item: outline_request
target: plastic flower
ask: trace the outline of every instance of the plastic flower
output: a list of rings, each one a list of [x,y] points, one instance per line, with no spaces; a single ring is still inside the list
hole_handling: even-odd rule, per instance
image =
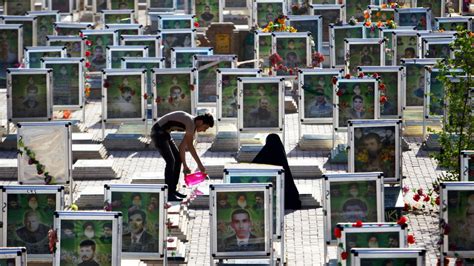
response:
[[[86,40],[85,43],[87,46],[91,46],[92,45],[92,41],[88,40]]]
[[[357,220],[356,223],[352,224],[353,227],[362,227],[363,225],[362,221],[361,220]]]
[[[397,224],[401,225],[405,225],[406,224],[408,220],[406,216],[401,216],[399,220],[398,219]]]
[[[144,93],[143,98],[146,100],[148,98],[148,94],[146,93]]]
[[[338,78],[334,76],[332,79],[332,84],[335,85],[337,84]]]
[[[341,258],[342,260],[346,260],[348,256],[348,253],[344,251],[344,252],[341,253]]]
[[[334,236],[337,238],[341,238],[342,235],[341,230],[339,227],[336,227],[334,230]]]
[[[384,104],[385,103],[386,103],[388,99],[385,95],[381,95],[383,96],[380,96],[380,103]]]
[[[370,27],[372,25],[371,21],[367,21],[363,24],[367,27]]]
[[[91,53],[90,51],[85,51],[85,56],[88,57],[92,54]]]
[[[369,19],[370,17],[370,12],[367,10],[365,10],[364,13],[364,17],[365,19]]]
[[[85,61],[85,66],[86,68],[90,68],[91,67],[91,63],[87,61],[86,63]]]
[[[415,239],[413,235],[408,235],[407,238],[407,243],[410,244],[414,244],[415,243]]]

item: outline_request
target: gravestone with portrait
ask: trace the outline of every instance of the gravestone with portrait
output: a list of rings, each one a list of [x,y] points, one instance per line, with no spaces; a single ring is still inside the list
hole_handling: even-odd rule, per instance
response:
[[[239,54],[237,50],[239,49],[235,41],[234,36],[235,35],[234,31],[236,29],[233,23],[228,23],[223,22],[221,23],[214,23],[209,26],[206,31],[206,37],[210,42],[213,48],[214,54]]]
[[[421,248],[394,248],[390,249],[384,248],[373,249],[369,248],[354,248],[350,255],[354,265],[421,265],[426,265],[426,250]]]
[[[5,265],[26,265],[27,261],[27,252],[26,248],[22,247],[2,247],[4,248],[0,248],[0,263],[5,263]]]

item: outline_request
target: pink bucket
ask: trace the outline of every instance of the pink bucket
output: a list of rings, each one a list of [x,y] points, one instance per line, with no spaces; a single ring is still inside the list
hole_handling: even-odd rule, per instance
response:
[[[185,182],[188,187],[191,186],[193,186],[202,182],[206,180],[207,176],[207,174],[200,172],[194,172],[196,173],[189,174],[185,176]]]

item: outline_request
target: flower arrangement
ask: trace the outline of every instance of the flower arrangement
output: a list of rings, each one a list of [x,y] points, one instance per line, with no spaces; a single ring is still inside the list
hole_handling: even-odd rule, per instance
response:
[[[288,26],[286,24],[286,16],[281,15],[272,22],[271,20],[262,30],[262,32],[297,32],[297,31],[294,27]]]
[[[369,28],[375,32],[375,28],[386,28],[393,29],[397,28],[397,25],[392,17],[388,18],[384,17],[381,11],[377,12],[376,12],[375,16],[371,18],[371,11],[369,10],[365,10],[364,13],[364,26]],[[373,22],[374,18],[378,21]]]
[[[35,165],[37,172],[38,176],[44,176],[44,181],[46,185],[54,184],[54,177],[50,175],[48,171],[46,171],[46,169],[45,165],[41,164],[41,162],[36,159],[36,153],[26,146],[23,140],[23,137],[20,137],[18,141],[18,152],[20,155],[24,155],[28,156],[28,164],[31,165]]]

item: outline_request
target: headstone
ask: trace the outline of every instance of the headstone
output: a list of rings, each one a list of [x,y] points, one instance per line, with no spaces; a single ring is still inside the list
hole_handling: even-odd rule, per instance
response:
[[[235,27],[233,23],[229,23],[223,22],[225,23],[212,23],[208,28],[206,32],[207,39],[209,40],[214,50],[214,54],[234,54],[236,48],[233,40]]]

